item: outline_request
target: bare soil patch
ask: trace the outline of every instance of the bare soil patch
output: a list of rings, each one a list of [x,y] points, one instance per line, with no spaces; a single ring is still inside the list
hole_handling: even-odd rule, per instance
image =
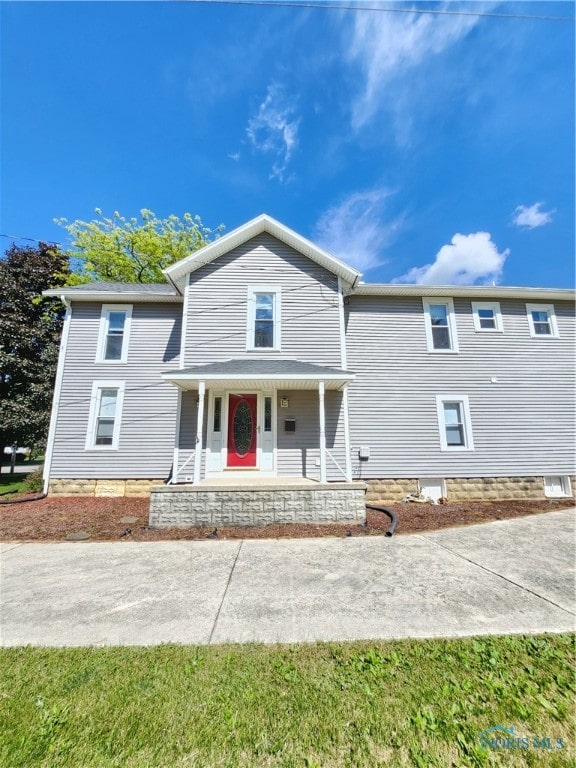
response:
[[[287,524],[256,527],[229,527],[184,529],[154,530],[147,527],[149,500],[144,498],[49,497],[41,500],[12,505],[0,505],[0,541],[64,541],[69,533],[88,532],[92,541],[149,541],[172,540],[287,538],[384,535],[391,521],[385,514],[368,509],[366,524],[357,525],[343,524]],[[574,499],[536,501],[462,502],[440,505],[409,503],[390,504],[386,507],[395,512],[398,518],[397,535],[513,518],[566,508],[574,506]],[[128,524],[121,521],[127,517],[136,517],[138,521]]]

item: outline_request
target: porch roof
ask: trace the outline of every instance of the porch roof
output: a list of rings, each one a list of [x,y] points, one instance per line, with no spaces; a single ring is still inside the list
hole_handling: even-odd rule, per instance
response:
[[[204,382],[207,388],[220,388],[225,389],[239,387],[258,390],[269,388],[290,390],[317,389],[319,381],[323,381],[326,389],[337,390],[355,378],[355,374],[346,370],[294,360],[247,360],[241,359],[196,366],[164,372],[162,378],[185,390],[198,388],[199,382]]]

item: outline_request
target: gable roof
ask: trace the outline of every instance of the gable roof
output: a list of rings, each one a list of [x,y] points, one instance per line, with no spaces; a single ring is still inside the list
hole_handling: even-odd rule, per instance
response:
[[[181,290],[184,285],[187,274],[196,270],[246,242],[259,234],[268,233],[339,277],[349,286],[353,286],[361,276],[360,272],[266,214],[262,214],[224,236],[214,241],[182,260],[163,270],[168,279]]]

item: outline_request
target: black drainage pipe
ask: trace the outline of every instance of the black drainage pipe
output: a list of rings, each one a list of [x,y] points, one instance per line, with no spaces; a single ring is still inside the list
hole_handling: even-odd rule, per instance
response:
[[[7,505],[23,503],[37,501],[43,499],[48,495],[45,493],[41,493],[43,494],[39,495],[22,499],[4,500],[0,500],[0,505]]]
[[[398,521],[396,514],[392,511],[384,507],[366,504],[366,508],[369,509],[384,513],[391,519],[391,523],[385,533],[385,536],[390,537],[394,534]]]

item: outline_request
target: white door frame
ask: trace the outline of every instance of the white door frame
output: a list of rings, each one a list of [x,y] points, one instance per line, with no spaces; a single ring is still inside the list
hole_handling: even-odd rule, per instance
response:
[[[210,390],[208,401],[207,443],[206,447],[207,457],[205,473],[206,477],[244,477],[248,474],[270,477],[275,477],[277,473],[277,394],[276,390],[257,390],[239,387],[225,390]],[[257,413],[256,456],[256,467],[227,467],[227,455],[229,408],[229,395],[255,394],[257,398],[256,409]],[[265,471],[261,469],[263,462],[263,456],[262,437],[264,425],[264,417],[265,397],[272,397],[272,448],[273,456],[272,469]],[[214,401],[217,396],[222,398],[220,451],[214,451],[215,437],[218,433],[214,433]],[[211,469],[212,466],[218,466],[218,469]],[[214,453],[219,453],[219,459]]]

